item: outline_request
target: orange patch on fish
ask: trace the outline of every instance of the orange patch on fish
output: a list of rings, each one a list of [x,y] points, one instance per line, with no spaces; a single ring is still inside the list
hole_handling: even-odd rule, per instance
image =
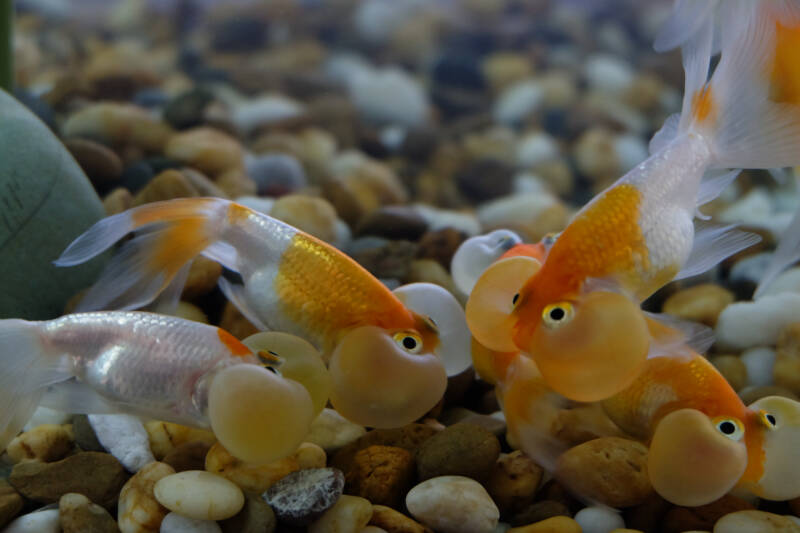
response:
[[[289,319],[324,338],[328,348],[333,348],[339,335],[355,327],[371,325],[390,330],[415,329],[419,325],[413,314],[381,283],[356,262],[312,236],[298,233],[284,252],[273,285],[283,311]]]
[[[695,92],[692,97],[692,109],[694,118],[697,123],[702,124],[714,118],[716,111],[716,106],[711,86],[707,85],[700,90]]]
[[[537,243],[533,244],[518,244],[510,249],[498,258],[498,260],[504,259],[509,257],[524,256],[533,258],[541,262],[543,261],[546,254],[545,246],[541,243]]]
[[[749,411],[747,420],[745,422],[745,434],[744,439],[747,450],[748,458],[747,466],[740,480],[740,484],[745,485],[756,485],[761,479],[764,473],[766,458],[766,451],[764,446],[765,434],[765,429],[762,425],[759,419],[759,413]]]
[[[250,349],[232,335],[226,331],[218,328],[217,331],[219,339],[222,343],[234,356],[241,357],[249,355],[252,353]]]
[[[771,99],[776,102],[800,105],[800,27],[791,27],[783,26],[780,22],[776,22],[776,34],[775,51],[771,71]]]
[[[516,345],[524,349],[541,319],[542,311],[547,304],[576,298],[584,282],[589,278],[602,279],[612,278],[623,285],[637,288],[643,274],[650,270],[649,254],[646,242],[639,225],[641,193],[635,186],[623,183],[608,190],[600,196],[577,218],[571,222],[554,243],[540,271],[527,282],[520,292],[520,299],[514,311],[517,321]]]

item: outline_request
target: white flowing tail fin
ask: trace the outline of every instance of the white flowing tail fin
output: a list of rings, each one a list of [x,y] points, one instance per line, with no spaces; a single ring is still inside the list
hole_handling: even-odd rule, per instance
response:
[[[215,243],[224,229],[230,201],[214,198],[192,198],[174,200],[143,205],[99,221],[74,241],[54,263],[58,266],[70,266],[82,263],[101,253],[132,231],[140,230],[134,238],[124,244],[112,259],[99,279],[89,290],[76,309],[82,311],[104,309],[135,309],[149,304],[181,274],[188,262]],[[181,289],[173,285],[174,292],[179,295]]]
[[[729,0],[717,13],[718,17],[705,17],[702,30],[694,32],[683,47],[684,66],[686,70],[686,84],[683,108],[677,130],[701,135],[709,141],[713,157],[712,166],[716,168],[767,168],[795,166],[800,164],[800,0]],[[709,81],[707,77],[713,46],[715,21],[720,23],[721,59]]]
[[[38,323],[15,319],[0,320],[0,383],[0,450],[4,449],[19,432],[31,417],[48,385],[67,379],[69,376],[63,368],[59,368],[60,359],[55,354],[49,353],[46,345],[42,340]]]

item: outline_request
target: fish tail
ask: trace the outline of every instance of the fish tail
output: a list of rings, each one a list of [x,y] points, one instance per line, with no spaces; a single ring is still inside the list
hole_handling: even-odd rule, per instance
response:
[[[64,372],[56,367],[59,360],[43,340],[38,323],[17,319],[0,320],[0,383],[0,450],[3,450],[25,425],[38,405],[48,385],[69,378]]]
[[[800,165],[800,1],[795,0],[726,1],[724,9],[719,9],[715,17],[705,17],[702,28],[691,36],[683,47],[683,60],[686,73],[686,84],[682,111],[676,131],[699,134],[709,142],[713,168],[770,168]],[[718,37],[721,54],[720,61],[709,80],[708,74],[712,52]]]
[[[216,198],[190,198],[147,204],[101,220],[72,242],[55,262],[56,266],[70,266],[82,263],[105,251],[130,232],[137,231],[136,236],[124,244],[110,261],[100,278],[87,292],[76,310],[83,311],[106,309],[134,309],[147,305],[174,282],[185,280],[181,274],[189,262],[217,242],[224,231],[231,202]],[[179,297],[181,286],[169,291]]]

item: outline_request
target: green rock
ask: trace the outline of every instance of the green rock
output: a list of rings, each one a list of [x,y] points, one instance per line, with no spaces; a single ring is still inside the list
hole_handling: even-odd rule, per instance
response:
[[[0,318],[50,319],[61,314],[67,300],[80,290],[91,285],[103,266],[104,258],[98,258],[84,265],[67,268],[57,268],[52,263],[76,237],[105,215],[102,203],[79,166],[59,140],[44,124],[11,96],[0,90],[0,176],[0,295]]]

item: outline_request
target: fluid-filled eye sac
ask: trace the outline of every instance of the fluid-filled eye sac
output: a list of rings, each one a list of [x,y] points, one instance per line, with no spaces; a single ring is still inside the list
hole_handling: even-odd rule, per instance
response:
[[[648,472],[654,488],[662,497],[677,505],[696,506],[707,504],[721,497],[734,487],[744,472],[747,465],[747,452],[744,442],[731,439],[726,435],[705,414],[693,409],[682,409],[668,414],[659,422],[651,442],[648,458]]]
[[[800,402],[786,398],[774,396],[760,399],[748,407],[761,414],[762,422],[760,429],[763,434],[763,472],[752,491],[762,498],[779,501],[800,497],[800,428]]]
[[[546,382],[557,392],[573,400],[587,402],[603,400],[619,392],[632,383],[642,370],[648,353],[650,337],[645,318],[638,305],[623,295],[614,292],[599,291],[590,293],[575,303],[559,302],[546,306],[543,311],[541,322],[535,329],[529,344],[525,349],[535,360]]]
[[[406,335],[399,336],[379,328],[371,326],[363,326],[355,329],[344,336],[332,354],[329,365],[332,382],[331,403],[338,412],[353,422],[367,426],[384,428],[399,427],[417,420],[437,404],[443,395],[447,384],[447,377],[444,367],[438,357],[423,346],[415,353],[405,347]]]

